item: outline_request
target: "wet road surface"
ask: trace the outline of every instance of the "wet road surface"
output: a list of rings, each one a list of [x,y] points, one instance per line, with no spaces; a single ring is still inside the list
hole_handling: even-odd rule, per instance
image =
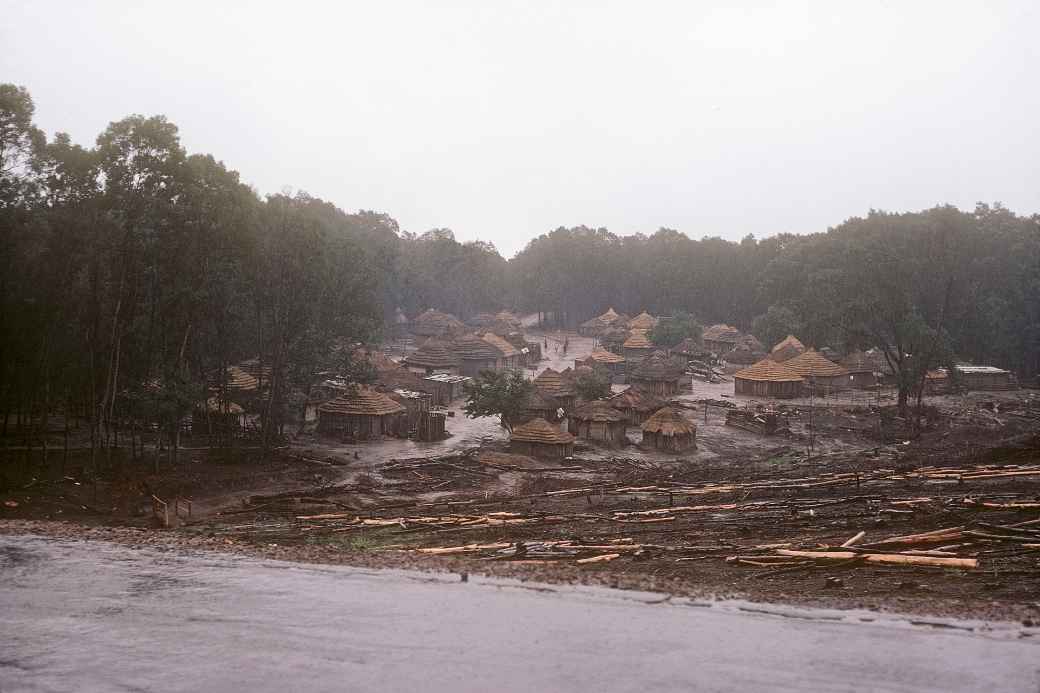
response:
[[[931,627],[866,612],[834,612],[664,599],[659,595],[591,588],[556,587],[474,577],[462,584],[459,576],[286,563],[214,554],[135,549],[104,543],[0,536],[0,613],[4,631],[0,651],[0,691],[629,691],[852,691],[1037,691],[1040,687],[1040,637],[1013,625],[932,621]]]

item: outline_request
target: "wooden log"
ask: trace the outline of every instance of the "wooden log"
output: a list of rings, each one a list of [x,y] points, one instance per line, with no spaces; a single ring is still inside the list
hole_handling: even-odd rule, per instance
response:
[[[777,554],[805,558],[811,558],[815,560],[841,560],[858,559],[868,563],[903,565],[912,565],[967,569],[973,569],[978,567],[978,560],[974,558],[952,558],[898,554],[864,553],[833,551],[802,551],[783,549],[779,549]]]
[[[854,536],[841,544],[841,547],[849,547],[855,544],[865,536],[865,531],[860,531]]]
[[[609,554],[604,554],[576,560],[576,563],[581,564],[588,564],[611,561],[621,556],[621,553],[611,553]]]

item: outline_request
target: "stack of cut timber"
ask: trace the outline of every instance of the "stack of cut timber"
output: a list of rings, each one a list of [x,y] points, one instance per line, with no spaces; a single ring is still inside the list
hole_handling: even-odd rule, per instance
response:
[[[726,414],[726,425],[738,428],[762,435],[772,435],[789,433],[789,429],[786,424],[776,412],[755,412],[749,409],[729,409]]]

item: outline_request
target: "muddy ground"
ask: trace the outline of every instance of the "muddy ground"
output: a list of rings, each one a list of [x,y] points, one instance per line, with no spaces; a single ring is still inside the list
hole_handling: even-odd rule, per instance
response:
[[[493,419],[467,420],[458,408],[448,422],[449,440],[423,444],[399,440],[347,446],[305,434],[262,466],[244,449],[234,463],[213,462],[205,449],[188,450],[156,475],[143,470],[94,482],[74,458],[61,474],[54,463],[28,480],[8,476],[0,493],[0,531],[101,538],[132,544],[204,548],[297,560],[486,573],[556,582],[593,583],[695,596],[714,596],[927,614],[1040,621],[1040,396],[1028,390],[930,398],[924,432],[911,442],[904,422],[893,418],[891,394],[851,393],[827,400],[785,402],[791,435],[765,436],[726,426],[723,402],[750,403],[732,395],[732,384],[696,382],[676,400],[698,424],[697,449],[676,457],[629,446],[613,449],[579,444],[574,458],[555,465],[508,454],[506,434]],[[975,561],[972,567],[876,564],[867,556],[880,553]],[[191,516],[169,512],[172,529],[157,528],[148,497],[191,499]],[[571,335],[567,356],[550,347],[544,366],[565,367],[592,348],[592,341]],[[823,560],[783,553],[831,547],[854,555]],[[900,542],[891,538],[947,530]],[[7,450],[9,470],[19,451]],[[840,546],[863,531],[850,548]]]

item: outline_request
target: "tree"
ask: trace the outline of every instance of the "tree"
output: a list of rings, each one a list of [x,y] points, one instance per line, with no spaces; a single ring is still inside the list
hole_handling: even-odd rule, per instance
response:
[[[672,347],[687,339],[692,339],[699,343],[702,338],[703,329],[699,322],[686,312],[680,312],[670,319],[663,319],[649,332],[649,338],[655,345],[663,347]]]
[[[512,432],[514,423],[518,421],[527,403],[528,397],[534,392],[534,385],[526,379],[521,371],[517,370],[506,372],[483,370],[473,381],[466,386],[466,401],[464,409],[468,417],[473,418],[492,416],[498,416],[501,424],[507,431]]]
[[[784,339],[788,335],[798,335],[803,333],[804,326],[794,311],[784,305],[773,305],[768,308],[767,312],[756,317],[752,322],[751,331],[767,348],[771,347]]]
[[[575,389],[578,396],[582,399],[588,401],[602,399],[608,397],[611,393],[611,380],[608,373],[601,369],[593,369],[592,373],[586,372],[579,373],[575,379]]]

